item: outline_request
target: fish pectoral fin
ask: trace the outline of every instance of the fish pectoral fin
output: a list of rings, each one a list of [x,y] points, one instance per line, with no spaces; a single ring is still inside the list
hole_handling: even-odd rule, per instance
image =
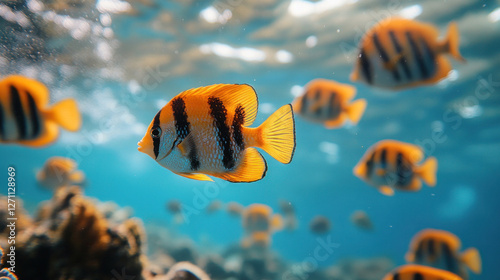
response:
[[[204,174],[198,173],[178,173],[174,172],[175,174],[191,179],[203,181],[213,181],[211,178]]]
[[[265,176],[267,169],[267,164],[265,160],[259,152],[254,148],[247,148],[244,152],[242,156],[241,162],[235,170],[220,174],[209,174],[231,182],[252,182],[257,181],[261,179]]]
[[[391,187],[384,185],[386,186],[380,186],[378,190],[383,194],[387,196],[392,196],[394,195],[394,191]]]
[[[384,169],[380,168],[379,167],[376,171],[377,176],[380,176],[381,177],[386,175],[386,171]]]
[[[19,144],[28,146],[38,148],[45,146],[53,142],[58,138],[59,132],[57,124],[53,122],[48,121],[45,126],[45,130],[43,134],[39,137],[35,139],[31,140],[24,140],[18,141]]]
[[[280,214],[276,214],[272,216],[271,221],[271,227],[273,231],[278,231],[283,229],[284,225],[283,219],[281,215]]]
[[[393,71],[396,67],[396,66],[399,62],[404,56],[404,53],[399,53],[390,60],[389,61],[384,63],[383,67],[388,70],[391,71]]]
[[[177,147],[180,151],[182,156],[184,157],[189,155],[190,151],[192,151],[194,147],[195,143],[193,134],[191,133],[189,133],[177,146]]]

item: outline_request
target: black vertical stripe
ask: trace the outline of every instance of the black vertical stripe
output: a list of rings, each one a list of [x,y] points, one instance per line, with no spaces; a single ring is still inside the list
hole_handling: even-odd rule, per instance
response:
[[[159,137],[152,137],[153,143],[153,150],[155,155],[155,159],[158,158],[159,153],[159,149],[160,145],[161,134],[160,133]],[[160,127],[160,118],[161,110],[155,115],[153,123],[152,130],[156,129]]]
[[[396,168],[397,180],[396,185],[402,187],[403,187],[407,186],[412,178],[411,168],[408,163],[404,161],[403,154],[401,153],[397,153],[396,162]]]
[[[400,276],[399,273],[396,272],[393,277],[393,280],[400,280]]]
[[[26,117],[23,110],[21,101],[20,96],[18,91],[15,87],[11,85],[10,87],[11,103],[11,107],[17,127],[17,128],[19,135],[19,140],[23,140],[27,138],[27,130]]]
[[[373,84],[373,75],[370,62],[365,52],[364,53],[364,49],[361,49],[361,51],[359,55],[359,61],[360,59],[362,73],[366,80],[369,84]]]
[[[436,59],[435,55],[433,51],[424,38],[420,38],[420,43],[423,48],[424,52],[429,63],[431,63],[431,67],[428,75],[431,76],[435,73],[436,66],[435,62],[436,63],[435,59]]]
[[[245,116],[245,112],[243,107],[242,106],[238,106],[235,111],[235,113],[232,125],[233,137],[235,142],[241,150],[243,150],[245,146],[245,145],[242,132],[242,126],[244,122]]]
[[[387,53],[380,42],[377,34],[375,32],[373,35],[373,42],[378,52],[384,63],[389,63],[390,61],[390,59]],[[397,67],[395,67],[392,71],[393,78],[397,81],[400,81],[400,76],[397,70]]]
[[[210,109],[210,114],[214,120],[214,126],[217,132],[217,141],[219,146],[223,152],[223,157],[222,161],[225,168],[228,170],[232,169],[236,165],[233,156],[233,152],[231,147],[231,143],[230,134],[229,128],[226,123],[227,111],[223,103],[219,98],[215,97],[209,97],[208,102]]]
[[[4,126],[4,113],[2,104],[0,102],[0,139],[4,140],[6,139],[5,135]]]
[[[421,273],[417,272],[413,275],[413,280],[424,280],[424,277]]]
[[[410,80],[412,79],[412,75],[411,71],[407,62],[407,58],[405,57],[403,53],[403,49],[396,36],[394,32],[395,31],[389,31],[389,34],[394,48],[398,54],[403,56],[399,59],[399,63],[403,66],[402,67],[407,79]]]
[[[417,249],[415,253],[415,262],[419,263],[420,262],[422,261],[423,255],[423,240],[421,243],[420,241],[417,247]]]
[[[181,143],[186,137],[190,132],[190,122],[188,121],[188,117],[184,100],[180,97],[172,99],[172,107],[177,138],[177,143]],[[192,137],[186,145],[190,147],[188,157],[190,161],[190,169],[194,171],[194,170],[198,170],[200,166],[200,162],[198,158],[196,145]]]
[[[30,114],[31,125],[32,125],[31,139],[35,139],[40,133],[41,129],[39,116],[37,107],[35,102],[30,92],[26,92],[27,94],[28,99],[28,103]]]
[[[435,241],[433,239],[429,239],[427,245],[427,250],[430,258],[434,258],[436,253],[435,250]]]
[[[371,177],[374,165],[375,152],[373,152],[370,157],[366,162],[366,178],[367,178]]]
[[[302,115],[306,115],[307,114],[307,110],[309,105],[309,92],[305,92],[307,93],[302,96],[302,103],[300,112]]]
[[[446,270],[450,271],[455,273],[457,269],[455,262],[455,260],[452,252],[450,248],[447,244],[443,242],[442,245],[442,250],[445,263],[446,267]]]
[[[321,95],[321,91],[318,89],[315,93],[313,100],[314,101],[313,104],[316,105],[320,102]],[[312,115],[317,116],[321,116],[321,111],[322,107],[317,105],[315,110],[311,112]]]
[[[382,149],[380,157],[380,163],[382,168],[385,168],[387,163],[387,151],[386,149]]]
[[[422,79],[425,79],[429,77],[429,72],[427,68],[426,67],[425,62],[423,58],[423,56],[415,41],[412,37],[410,32],[406,32],[406,36],[411,48],[414,55],[414,57],[417,63],[418,68],[419,68]]]
[[[337,117],[338,116],[338,112],[340,112],[339,108],[339,104],[336,92],[331,92],[329,98],[327,105],[327,112],[326,116],[329,118]]]

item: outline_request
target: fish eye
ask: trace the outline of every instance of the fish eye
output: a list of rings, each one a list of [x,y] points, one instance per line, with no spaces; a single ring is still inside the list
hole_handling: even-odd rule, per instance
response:
[[[161,128],[159,127],[155,127],[151,129],[151,134],[152,138],[159,138],[161,134]]]

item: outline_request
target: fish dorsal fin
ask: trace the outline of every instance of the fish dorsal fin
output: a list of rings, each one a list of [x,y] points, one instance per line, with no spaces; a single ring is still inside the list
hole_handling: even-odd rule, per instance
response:
[[[244,110],[243,126],[248,126],[252,124],[256,118],[258,103],[257,95],[253,87],[247,84],[216,84],[213,85],[186,90],[178,95],[179,98],[187,98],[197,96],[216,97],[220,99],[228,112],[234,112],[238,106],[242,106]]]
[[[49,100],[49,91],[45,85],[40,82],[36,80],[32,79],[19,75],[11,75],[2,80],[1,84],[8,87],[13,86],[19,91],[29,92],[35,101],[37,105],[43,108],[48,104]]]
[[[187,178],[196,180],[205,181],[213,181],[211,178],[204,174],[196,173],[178,173],[174,172],[174,173]]]
[[[390,150],[394,150],[402,152],[406,159],[413,163],[417,163],[421,161],[424,157],[423,151],[420,147],[415,145],[394,140],[383,140],[377,143],[377,150],[387,149]]]

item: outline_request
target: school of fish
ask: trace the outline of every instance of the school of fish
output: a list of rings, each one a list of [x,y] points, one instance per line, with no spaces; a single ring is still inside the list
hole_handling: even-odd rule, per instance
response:
[[[194,180],[213,181],[212,177],[236,183],[262,180],[268,171],[266,160],[258,149],[262,150],[281,163],[287,164],[292,161],[296,147],[295,115],[307,121],[320,124],[329,129],[358,124],[369,107],[364,98],[353,100],[356,94],[356,86],[318,77],[309,82],[291,104],[284,104],[257,127],[251,127],[257,117],[258,97],[254,88],[247,84],[217,84],[188,89],[178,94],[153,116],[143,138],[138,143],[138,150],[154,159],[158,164],[176,174]],[[394,91],[434,84],[446,77],[452,68],[448,55],[461,62],[466,62],[459,51],[459,33],[456,23],[450,23],[446,37],[440,41],[438,29],[431,24],[400,18],[392,18],[381,21],[365,33],[359,44],[359,54],[350,77],[351,81]],[[38,81],[19,75],[11,75],[0,80],[0,143],[21,145],[34,148],[45,147],[57,141],[60,127],[71,132],[79,131],[82,122],[76,99],[65,99],[49,107],[49,89]],[[425,156],[421,147],[395,140],[381,139],[371,146],[353,169],[354,175],[384,195],[393,196],[396,191],[415,192],[421,189],[422,182],[431,187],[436,186],[437,158]],[[385,276],[384,280],[449,280],[468,279],[468,270],[477,274],[481,273],[481,259],[478,249],[472,248],[460,253],[460,239],[452,233],[442,230],[424,229],[413,237],[406,258],[408,264],[398,267]],[[255,203],[245,207],[237,202],[231,202],[225,205],[220,201],[214,201],[207,207],[207,215],[225,207],[228,214],[240,218],[244,234],[241,243],[243,247],[269,248],[273,233],[284,229],[291,231],[298,229],[298,222],[295,208],[290,201],[280,201],[281,214],[276,213],[267,205]],[[36,178],[43,188],[52,189],[84,182],[85,176],[73,160],[61,157],[51,157],[37,173]],[[350,215],[351,223],[360,230],[372,231],[376,228],[365,211],[359,210]],[[332,231],[332,224],[327,216],[318,215],[308,224],[312,233],[321,234]],[[173,278],[188,270],[196,279],[210,279],[201,271],[196,271],[187,264],[180,263],[169,272]],[[182,203],[176,200],[167,202],[167,210],[174,215],[176,223],[182,223]],[[169,177],[160,172],[158,176]]]

